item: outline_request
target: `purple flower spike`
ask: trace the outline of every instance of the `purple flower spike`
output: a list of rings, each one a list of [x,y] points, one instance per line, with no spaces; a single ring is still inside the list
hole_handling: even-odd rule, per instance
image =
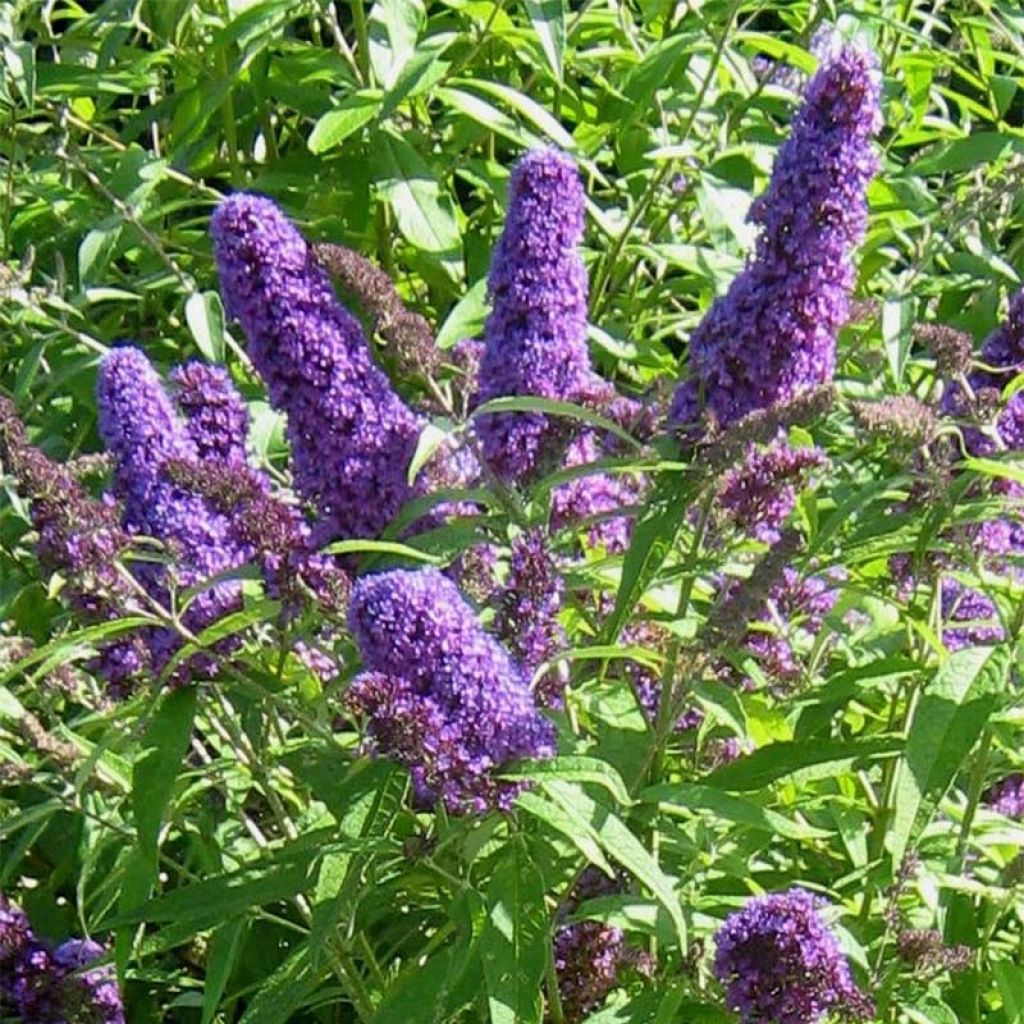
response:
[[[582,239],[584,223],[584,194],[574,162],[556,150],[546,149],[527,153],[514,168],[510,181],[508,209],[503,233],[493,253],[488,284],[493,306],[485,328],[485,349],[479,370],[479,402],[507,396],[527,395],[578,402],[587,392],[592,374],[587,343],[587,278],[577,247]],[[478,427],[486,459],[504,480],[520,481],[535,473],[544,456],[564,442],[564,425],[540,413],[501,413],[481,418]]]
[[[223,201],[213,216],[211,230],[224,299],[229,314],[239,320],[249,340],[249,354],[268,387],[271,404],[287,414],[296,488],[318,510],[315,543],[355,537],[377,537],[403,504],[422,489],[408,486],[406,475],[420,434],[421,420],[397,397],[385,375],[375,366],[359,322],[339,304],[325,272],[318,266],[307,242],[270,199],[240,192]]]
[[[193,361],[175,369],[171,376],[177,406],[186,421],[187,432],[201,459],[215,458],[238,464],[246,462],[245,445],[248,428],[248,414],[244,401],[224,368]]]
[[[566,646],[565,633],[558,621],[564,594],[564,584],[549,550],[542,531],[536,530],[518,536],[512,543],[509,574],[497,600],[498,607],[495,623],[495,631],[531,677],[540,665]],[[561,706],[566,677],[559,665],[547,671],[539,681],[536,690],[538,700],[545,706]]]
[[[834,373],[836,332],[848,318],[849,296],[855,282],[852,251],[864,234],[867,215],[866,188],[879,166],[870,141],[880,126],[879,87],[871,55],[848,48],[827,59],[810,82],[789,136],[777,155],[769,189],[751,206],[750,219],[761,227],[754,258],[721,299],[717,299],[690,339],[690,378],[677,389],[670,419],[678,426],[695,421],[703,404],[720,425],[732,424],[751,411],[791,400],[798,393],[829,381]]]
[[[422,803],[440,799],[454,813],[482,813],[491,808],[509,808],[521,786],[494,778],[494,771],[514,759],[548,757],[554,754],[553,729],[538,713],[525,678],[502,646],[485,632],[451,580],[432,568],[418,571],[396,570],[364,577],[354,586],[348,620],[360,650],[365,671],[352,682],[347,696],[351,708],[369,717],[371,732],[381,752],[410,767],[417,796]]]
[[[112,350],[101,363],[97,388],[101,437],[115,458],[115,492],[124,502],[124,525],[128,530],[163,541],[175,560],[172,568],[155,563],[140,563],[135,574],[153,597],[165,602],[171,577],[181,587],[195,586],[245,563],[250,552],[235,540],[230,519],[213,509],[202,497],[176,483],[168,472],[169,463],[197,461],[197,450],[152,365],[138,349],[127,347]],[[189,604],[184,624],[195,633],[238,607],[241,597],[239,583],[226,580],[205,589]],[[181,643],[171,630],[153,630],[147,639],[157,667],[161,667]]]
[[[786,892],[753,899],[740,911],[729,916],[715,936],[716,950],[713,973],[726,988],[727,1005],[746,1022],[772,1022],[776,1024],[814,1024],[828,1013],[861,1018],[870,1015],[869,1000],[856,988],[847,962],[819,911],[827,905],[825,901],[797,887]]]
[[[780,536],[780,528],[795,506],[798,486],[802,487],[808,474],[826,463],[825,454],[816,448],[793,448],[780,438],[765,449],[749,446],[744,463],[724,474],[719,496],[720,505],[738,529],[765,543],[776,543]]]

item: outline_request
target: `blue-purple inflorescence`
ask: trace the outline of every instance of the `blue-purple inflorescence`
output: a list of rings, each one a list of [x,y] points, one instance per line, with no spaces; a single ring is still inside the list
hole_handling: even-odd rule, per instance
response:
[[[287,415],[293,474],[298,492],[317,509],[314,542],[378,535],[405,502],[420,491],[407,483],[407,473],[423,423],[397,396],[383,372],[374,364],[366,338],[357,320],[341,306],[305,239],[269,198],[237,193],[224,201],[213,215],[211,230],[224,299],[229,314],[239,321],[248,338],[250,357],[268,387],[271,403]]]
[[[839,577],[834,574],[804,575],[794,568],[786,567],[777,582],[772,586],[764,608],[747,633],[745,646],[755,659],[760,670],[772,685],[783,689],[796,683],[803,672],[794,644],[798,634],[811,638],[818,637],[839,595],[837,588]]]
[[[627,516],[613,514],[636,504],[642,493],[642,484],[635,475],[606,473],[595,471],[560,484],[552,493],[550,524],[552,530],[557,531],[585,520],[590,521],[587,533],[590,547],[603,546],[609,553],[620,553],[628,548],[632,531],[632,519]],[[596,431],[587,429],[572,440],[565,453],[565,466],[572,467],[588,465],[609,454]]]
[[[558,620],[564,594],[564,583],[550,551],[543,531],[535,529],[519,535],[512,541],[508,575],[497,596],[496,633],[531,678],[540,665],[566,646],[566,635]],[[566,677],[558,665],[547,670],[535,687],[536,699],[544,706],[561,706]]]
[[[592,374],[587,343],[587,275],[577,249],[584,230],[584,192],[573,160],[553,149],[532,151],[521,159],[512,172],[504,230],[493,252],[488,283],[493,306],[485,328],[485,347],[479,371],[479,403],[502,397],[528,395],[573,402],[579,400],[588,388]],[[477,423],[485,457],[502,479],[517,482],[533,475],[553,447],[564,446],[564,423],[538,412],[517,412],[483,416]]]
[[[623,972],[631,970],[644,976],[653,972],[653,962],[647,954],[629,946],[621,929],[592,919],[562,925],[554,935],[554,962],[563,1017],[568,1024],[574,1024],[583,1020],[606,999],[608,995],[621,981]],[[570,898],[561,909],[560,916],[571,914],[586,900],[621,891],[623,885],[617,880],[609,879],[594,868],[584,870]]]
[[[690,377],[677,388],[670,419],[678,427],[696,423],[705,408],[719,425],[731,425],[751,411],[791,400],[796,394],[829,381],[834,374],[836,332],[848,317],[849,297],[856,279],[851,253],[864,234],[867,216],[866,187],[879,166],[870,141],[880,127],[879,86],[871,55],[848,47],[826,60],[810,82],[788,138],[778,153],[769,187],[752,205],[749,218],[761,228],[753,260],[713,305],[690,340]]]
[[[729,916],[715,936],[714,974],[725,987],[727,1006],[750,1024],[813,1024],[828,1014],[859,1018],[870,1015],[870,1003],[855,985],[847,961],[820,913],[827,905],[824,900],[796,887],[788,891],[751,899],[743,909]]]
[[[187,432],[200,459],[213,458],[242,465],[246,462],[245,446],[248,427],[248,414],[244,401],[224,368],[193,361],[175,369],[171,375],[175,402],[185,421]]]
[[[101,363],[97,388],[100,434],[115,460],[114,489],[123,504],[123,525],[132,533],[155,538],[165,545],[173,561],[169,567],[157,562],[138,562],[136,576],[152,597],[166,604],[172,581],[178,588],[198,586],[245,563],[250,552],[236,540],[230,519],[213,508],[207,500],[176,482],[168,471],[170,462],[197,462],[197,449],[154,368],[139,349],[125,347],[112,350]],[[198,632],[240,605],[241,591],[237,581],[221,581],[203,589],[190,603],[182,621],[191,632]],[[159,670],[180,644],[180,637],[172,629],[153,629],[146,638],[155,667]]]
[[[967,380],[975,399],[991,392],[998,410],[994,432],[984,433],[975,426],[967,426],[964,431],[965,444],[970,454],[976,456],[988,456],[1003,450],[1024,450],[1024,392],[1019,391],[1012,395],[1003,407],[999,408],[999,395],[1016,376],[1024,372],[1024,288],[1011,298],[1006,317],[984,343],[979,357],[983,365],[969,374]],[[943,408],[946,413],[956,415],[970,413],[972,404],[964,390],[958,383],[954,383],[943,397]]]
[[[743,463],[727,472],[723,477],[718,496],[720,506],[737,529],[765,543],[775,543],[780,538],[780,528],[795,506],[798,487],[803,487],[810,472],[825,465],[827,461],[821,449],[804,447],[794,448],[781,438],[764,448],[749,446]]]
[[[347,694],[349,706],[368,717],[370,730],[379,751],[410,767],[417,799],[424,803],[440,799],[452,813],[481,813],[492,807],[509,808],[521,786],[495,777],[501,766],[516,759],[549,757],[555,753],[553,727],[539,714],[525,676],[499,642],[486,633],[452,581],[434,569],[394,570],[361,578],[353,589],[348,620],[362,655],[364,671],[353,681]]]
[[[1024,821],[1024,773],[1013,773],[988,789],[983,798],[984,802],[994,810],[1008,817]]]
[[[55,947],[36,936],[23,912],[12,904],[0,892],[0,1015],[10,1009],[26,1024],[125,1024],[124,1010],[113,966],[92,966],[107,954],[103,946],[90,940],[71,939]]]

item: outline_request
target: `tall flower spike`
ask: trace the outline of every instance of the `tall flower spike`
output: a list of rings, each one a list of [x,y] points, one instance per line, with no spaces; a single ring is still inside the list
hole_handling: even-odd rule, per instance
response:
[[[501,645],[483,629],[453,582],[433,568],[416,571],[394,570],[361,578],[353,589],[348,620],[362,655],[364,671],[353,681],[347,695],[350,707],[368,716],[371,732],[380,750],[410,768],[417,797],[424,802],[441,799],[452,813],[481,813],[491,807],[508,808],[521,786],[494,777],[504,763],[520,758],[552,756],[555,748],[552,727],[538,712],[524,676]]]
[[[479,372],[479,402],[507,396],[530,395],[577,402],[586,392],[592,375],[586,338],[587,316],[587,274],[577,250],[584,229],[584,194],[576,168],[571,159],[552,149],[529,152],[514,168],[509,185],[509,200],[504,229],[493,254],[488,281],[493,308],[485,327],[485,348]],[[478,424],[485,457],[503,479],[517,481],[530,476],[551,447],[560,447],[563,425],[540,413],[520,412],[484,416]]]
[[[97,387],[100,432],[115,461],[115,491],[124,503],[124,525],[131,531],[158,539],[167,546],[174,561],[170,569],[156,563],[142,563],[135,573],[151,595],[164,602],[171,577],[179,586],[192,587],[245,563],[249,552],[234,539],[230,519],[214,510],[204,498],[175,482],[166,470],[170,461],[196,461],[198,452],[152,365],[138,348],[125,347],[112,350],[101,363]],[[193,632],[204,628],[238,606],[241,586],[235,581],[222,581],[207,588],[190,603],[184,623]],[[148,640],[157,665],[161,666],[180,643],[171,630],[156,630]]]
[[[829,1013],[855,1017],[869,1016],[869,1002],[857,988],[836,939],[819,913],[826,902],[797,887],[788,891],[750,900],[742,910],[729,916],[715,937],[714,975],[725,985],[727,1004],[747,1024],[771,1021],[775,1024],[814,1024]]]
[[[306,241],[270,198],[237,193],[220,204],[210,226],[227,311],[239,321],[248,338],[251,359],[267,385],[272,405],[287,414],[296,488],[317,509],[316,543],[355,537],[375,537],[419,487],[409,487],[406,476],[420,433],[421,421],[396,395],[386,377],[372,361],[369,347],[357,320],[338,303],[329,281]]]
[[[246,460],[245,446],[248,427],[248,414],[244,401],[224,368],[193,360],[170,373],[176,405],[185,419],[187,432],[201,459],[214,458],[243,465]]]
[[[769,188],[751,207],[750,219],[761,227],[753,260],[711,308],[690,340],[690,378],[677,388],[670,419],[677,427],[696,422],[704,406],[719,424],[730,425],[752,410],[792,399],[797,393],[829,381],[834,374],[836,333],[848,316],[849,296],[855,281],[852,252],[864,234],[867,216],[866,187],[879,166],[870,141],[880,126],[879,89],[871,55],[847,47],[825,61],[808,86],[789,138],[778,152]]]

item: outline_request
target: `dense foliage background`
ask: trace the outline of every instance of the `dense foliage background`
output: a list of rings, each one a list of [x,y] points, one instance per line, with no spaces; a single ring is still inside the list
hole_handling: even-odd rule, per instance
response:
[[[1020,588],[1012,571],[989,572],[973,558],[970,524],[1017,512],[986,481],[1024,481],[1012,458],[973,459],[945,478],[910,430],[870,433],[851,401],[906,394],[936,404],[942,377],[914,325],[936,321],[981,340],[999,324],[1023,266],[1024,18],[1015,2],[920,2],[423,0],[8,0],[0,5],[0,392],[14,400],[35,444],[62,463],[99,450],[95,393],[97,361],[117,340],[134,340],[161,369],[193,357],[226,366],[250,403],[250,454],[286,484],[284,433],[220,300],[207,227],[218,199],[243,187],[273,196],[312,241],[341,242],[372,258],[435,328],[440,349],[482,332],[489,257],[503,220],[508,172],[522,152],[546,143],[573,155],[586,185],[591,354],[602,374],[630,394],[668,394],[684,366],[689,333],[742,266],[753,237],[746,210],[766,184],[824,25],[876,51],[883,80],[882,169],[869,188],[870,224],[858,257],[857,314],[839,337],[838,399],[824,417],[790,430],[791,442],[820,444],[831,460],[797,501],[790,566],[800,572],[842,571],[839,601],[812,633],[784,613],[764,626],[792,639],[796,676],[777,686],[738,641],[726,659],[752,685],[736,687],[707,666],[705,624],[722,580],[763,558],[767,545],[724,527],[708,540],[715,488],[666,442],[617,459],[619,470],[644,468],[652,482],[628,553],[577,549],[585,528],[556,535],[571,687],[557,721],[560,758],[521,767],[536,782],[512,812],[460,817],[412,808],[406,771],[366,754],[339,697],[360,663],[341,622],[325,643],[318,621],[276,630],[273,601],[255,597],[231,628],[247,631],[239,669],[177,690],[154,684],[115,702],[83,667],[112,624],[82,628],[61,604],[61,580],[40,575],[25,503],[10,478],[0,509],[0,889],[25,909],[40,934],[108,939],[131,1022],[535,1021],[562,1018],[550,945],[585,864],[621,871],[620,890],[568,909],[621,929],[645,959],[590,1021],[729,1021],[712,968],[714,932],[752,894],[799,885],[828,897],[832,924],[879,1021],[1024,1021],[1024,900],[1018,859],[1024,827],[982,797],[1021,766],[1018,655]],[[1001,643],[951,652],[943,641],[941,583],[921,571],[909,590],[892,584],[891,557],[954,551],[957,578],[992,595],[1003,623]],[[508,508],[489,501],[484,512],[391,548],[355,543],[361,572],[399,563],[449,565],[485,539],[508,559]],[[679,681],[703,723],[676,733],[665,715],[645,716],[630,685],[638,671]],[[380,337],[376,355],[410,402],[437,398]],[[323,646],[341,673],[325,682],[292,652],[300,639]],[[524,496],[526,515],[540,520],[555,476]],[[458,397],[459,370],[445,362],[432,386]],[[458,416],[435,413],[436,436],[456,429]]]

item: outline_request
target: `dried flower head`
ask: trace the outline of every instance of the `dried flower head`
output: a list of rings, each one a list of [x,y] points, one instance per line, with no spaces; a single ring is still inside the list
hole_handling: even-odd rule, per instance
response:
[[[891,442],[898,442],[916,447],[930,443],[936,436],[938,429],[938,419],[933,410],[911,395],[903,394],[876,401],[852,401],[850,405],[855,423],[869,435]]]
[[[914,340],[931,352],[935,359],[937,375],[944,378],[952,378],[967,373],[970,369],[973,346],[973,339],[964,332],[945,324],[935,323],[921,323],[914,325],[912,332]]]

